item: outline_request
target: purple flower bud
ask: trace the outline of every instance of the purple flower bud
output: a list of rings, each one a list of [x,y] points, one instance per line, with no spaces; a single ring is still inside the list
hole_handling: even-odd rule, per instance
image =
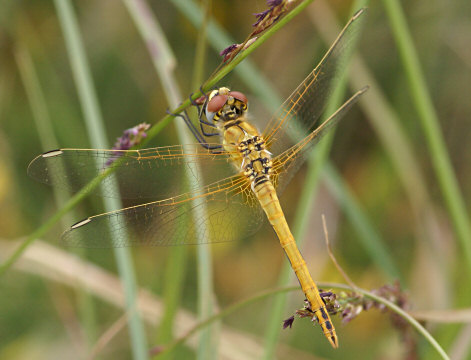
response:
[[[225,56],[229,54],[240,45],[238,44],[233,44],[229,46],[224,49],[220,52],[220,56]]]
[[[292,325],[295,319],[295,318],[296,317],[292,316],[287,319],[283,321],[283,329],[285,329],[289,327],[290,328],[292,328]]]
[[[267,5],[273,7],[280,5],[284,0],[267,0]]]
[[[257,21],[251,26],[255,27],[265,18],[267,14],[271,12],[271,8],[260,13],[257,13],[253,14],[257,19]]]
[[[147,137],[146,131],[150,128],[150,124],[143,123],[131,128],[123,131],[123,135],[117,139],[112,149],[115,150],[127,150],[141,142],[143,138]],[[123,155],[121,151],[116,151],[114,157],[109,159],[106,163],[107,167],[111,165],[116,159]]]

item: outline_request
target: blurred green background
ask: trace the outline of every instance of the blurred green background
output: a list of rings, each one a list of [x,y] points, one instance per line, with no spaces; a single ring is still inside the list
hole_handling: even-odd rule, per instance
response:
[[[471,307],[470,268],[463,245],[470,239],[468,214],[471,192],[470,122],[471,114],[471,3],[467,1],[421,1],[402,2],[424,78],[459,187],[458,197],[467,208],[457,212],[465,221],[464,231],[457,235],[456,216],[442,193],[454,190],[440,184],[434,165],[437,156],[429,147],[430,138],[421,125],[420,112],[404,67],[404,56],[410,60],[414,56],[400,53],[392,29],[388,1],[371,3],[358,44],[358,57],[352,64],[351,90],[370,84],[371,89],[338,126],[329,156],[330,160],[309,209],[302,251],[315,280],[345,282],[327,255],[320,214],[325,214],[334,253],[345,271],[360,288],[375,289],[399,279],[412,310],[435,310],[440,320],[427,321],[427,328],[453,359],[471,359],[469,313],[455,321],[443,311]],[[14,246],[58,211],[52,189],[27,178],[26,167],[36,155],[56,147],[91,148],[55,2],[3,1],[0,7],[0,151],[0,258],[3,263]],[[77,251],[59,245],[60,233],[75,221],[104,210],[97,197],[90,196],[28,249],[24,257],[0,277],[0,359],[87,359],[100,337],[123,315],[120,287],[115,277],[106,277],[102,272],[118,273],[111,250]],[[125,129],[142,122],[153,124],[164,117],[168,104],[145,44],[123,1],[85,1],[73,3],[110,145]],[[212,333],[210,353],[217,359],[275,357],[293,359],[438,359],[430,345],[412,331],[412,345],[404,341],[404,333],[392,326],[388,315],[372,309],[344,326],[334,317],[341,347],[334,351],[308,320],[296,320],[293,329],[282,331],[273,350],[269,349],[273,296],[246,306],[223,318]],[[284,99],[317,64],[333,38],[348,19],[353,5],[348,1],[317,1],[257,49],[249,59],[275,92]],[[207,294],[218,310],[278,285],[281,269],[287,262],[272,230],[265,225],[257,236],[239,242],[212,246],[214,294]],[[140,248],[131,250],[137,284],[147,292],[139,293],[145,312],[145,331],[149,348],[166,343],[159,336],[159,322],[168,304],[162,297],[172,279],[168,275],[174,248]],[[197,31],[185,14],[179,1],[147,1],[176,58],[175,76],[184,97],[198,90],[192,87]],[[268,8],[264,1],[213,1],[211,16],[239,43],[250,33],[255,14]],[[184,263],[181,295],[176,303],[178,316],[171,321],[175,337],[181,336],[197,320],[197,248],[189,247]],[[100,347],[97,359],[126,359],[138,356],[132,348],[127,328],[120,328]],[[220,83],[247,93],[254,117],[267,118],[272,111],[253,89],[234,71]],[[295,223],[307,168],[302,169],[281,199],[290,224]],[[175,359],[203,357],[197,336],[171,354]],[[279,324],[303,304],[300,290],[289,292],[285,309],[274,320]],[[172,122],[153,139],[150,146],[177,144],[179,140]],[[208,45],[204,76],[208,76],[220,62],[219,50]],[[38,131],[34,116],[49,119],[57,144]],[[34,106],[25,89],[39,90],[39,108]],[[333,171],[342,177],[333,185]]]

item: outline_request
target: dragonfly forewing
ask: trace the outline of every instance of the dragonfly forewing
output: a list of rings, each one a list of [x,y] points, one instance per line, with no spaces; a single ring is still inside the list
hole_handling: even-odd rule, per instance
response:
[[[316,67],[307,77],[293,92],[273,116],[263,133],[269,149],[274,156],[279,155],[303,139],[313,130],[324,110],[327,102],[333,90],[355,44],[355,39],[361,26],[365,8],[356,13],[344,28],[330,48]]]
[[[41,182],[66,189],[75,192],[87,185],[90,181],[105,171],[112,172],[119,185],[120,193],[115,193],[111,178],[102,179],[102,186],[92,191],[106,197],[121,197],[127,199],[164,199],[211,183],[234,174],[234,168],[228,163],[230,154],[226,151],[217,154],[203,148],[198,143],[190,145],[179,145],[138,150],[63,149],[50,151],[35,158],[28,167],[28,174],[33,178]],[[205,171],[203,176],[191,170],[189,164],[196,162],[205,167]],[[184,182],[187,175],[191,177],[191,181]]]

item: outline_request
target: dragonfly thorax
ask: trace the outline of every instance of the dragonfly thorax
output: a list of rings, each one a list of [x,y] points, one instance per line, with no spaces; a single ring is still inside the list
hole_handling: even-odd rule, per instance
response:
[[[223,139],[223,146],[230,154],[234,167],[250,180],[253,188],[259,184],[270,180],[271,169],[272,167],[271,154],[266,150],[265,141],[256,127],[247,121],[246,115],[248,107],[245,95],[239,92],[233,91],[225,87],[220,88],[212,91],[206,99],[204,109],[206,119],[212,122],[218,129]]]
[[[272,173],[272,168],[271,153],[266,149],[264,140],[260,135],[251,136],[246,133],[246,138],[238,144],[238,150],[241,155],[242,160],[240,167],[246,177],[250,180],[253,189],[257,186],[265,182],[270,180],[270,176]]]
[[[248,121],[243,115],[233,120],[226,120],[221,132],[223,140],[223,147],[231,154],[232,162],[237,171],[241,171],[251,182],[253,187],[262,182],[270,180],[271,169],[272,165],[270,152],[266,148],[266,143],[256,127]]]

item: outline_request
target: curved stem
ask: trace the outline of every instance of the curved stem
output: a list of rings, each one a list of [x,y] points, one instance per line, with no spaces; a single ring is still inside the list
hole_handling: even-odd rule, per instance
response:
[[[159,354],[165,354],[171,351],[184,342],[199,330],[207,326],[213,322],[227,316],[232,313],[241,308],[274,295],[292,291],[300,291],[298,286],[279,288],[264,291],[259,293],[254,296],[231,305],[218,313],[197,324],[183,336],[167,345],[163,349]],[[319,282],[318,285],[323,288],[331,288],[354,291],[359,293],[366,297],[384,305],[389,309],[403,318],[423,336],[432,346],[435,349],[442,359],[450,360],[448,356],[441,346],[425,328],[408,313],[393,303],[364,289],[358,288],[354,290],[348,285],[326,282]]]

